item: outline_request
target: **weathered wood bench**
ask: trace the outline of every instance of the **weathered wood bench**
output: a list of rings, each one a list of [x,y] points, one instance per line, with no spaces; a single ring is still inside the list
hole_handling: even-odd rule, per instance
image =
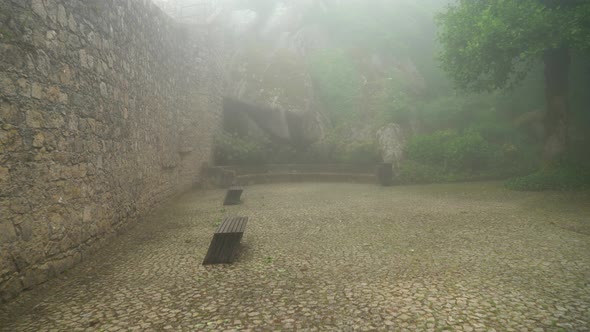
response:
[[[240,186],[231,186],[226,194],[224,201],[224,205],[236,205],[240,204],[241,200],[241,195],[244,189]]]
[[[248,217],[226,217],[215,232],[207,253],[202,265],[232,263],[234,259],[248,221]]]

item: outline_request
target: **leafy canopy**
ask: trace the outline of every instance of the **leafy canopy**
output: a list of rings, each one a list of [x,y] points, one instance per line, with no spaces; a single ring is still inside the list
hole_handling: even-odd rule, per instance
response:
[[[443,68],[451,77],[458,88],[470,91],[489,91],[513,86],[523,78],[535,63],[541,59],[545,50],[566,47],[583,51],[590,51],[590,2],[561,1],[555,6],[548,6],[539,0],[459,0],[455,5],[451,5],[445,13],[439,15],[437,19],[440,26],[439,39],[443,47],[440,56]],[[563,3],[570,5],[558,6]]]

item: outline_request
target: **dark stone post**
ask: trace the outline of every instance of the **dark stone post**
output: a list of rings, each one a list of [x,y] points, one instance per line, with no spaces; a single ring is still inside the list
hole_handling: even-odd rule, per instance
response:
[[[377,169],[376,174],[379,185],[380,184],[383,186],[388,186],[392,185],[393,179],[392,163],[381,163],[377,165]]]

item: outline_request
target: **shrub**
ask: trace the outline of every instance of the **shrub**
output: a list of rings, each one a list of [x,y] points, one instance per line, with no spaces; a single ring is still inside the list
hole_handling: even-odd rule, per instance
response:
[[[452,130],[439,131],[429,135],[421,135],[413,137],[409,142],[406,149],[407,160],[403,162],[396,174],[400,183],[424,183],[447,182],[477,180],[505,179],[511,177],[530,173],[538,163],[538,151],[517,142],[508,142],[501,144],[492,144],[478,131],[474,129],[467,129],[460,133]]]
[[[400,167],[396,172],[396,181],[401,184],[419,184],[443,182],[446,180],[444,173],[441,168],[411,160],[407,160],[402,163]]]
[[[435,165],[439,167],[446,167],[446,163],[448,158],[449,143],[453,138],[457,136],[456,132],[449,130],[445,131],[439,131],[429,135],[417,135],[410,139],[406,148],[406,154],[408,159],[427,165]]]
[[[490,161],[493,153],[492,149],[479,133],[473,130],[469,130],[460,135],[453,137],[447,142],[448,146],[446,148],[448,155],[448,166],[453,170],[473,172],[485,169],[490,165]]]
[[[436,132],[430,135],[420,135],[416,136],[410,140],[406,149],[407,159],[424,164],[441,168],[445,171],[456,171],[471,172],[484,169],[492,158],[493,150],[478,132],[472,130],[468,130],[461,134],[451,130]]]
[[[567,190],[590,189],[590,158],[586,152],[588,141],[572,142],[568,151],[558,160],[554,166],[539,170],[529,175],[513,178],[509,180],[505,184],[507,188],[515,190],[524,191],[563,190]]]
[[[215,161],[217,165],[248,165],[274,163],[347,163],[359,164],[376,163],[380,161],[380,153],[375,141],[351,141],[334,132],[329,135],[323,141],[317,142],[307,147],[297,147],[282,143],[275,142],[263,135],[240,136],[223,132],[216,136],[215,145]]]
[[[557,167],[557,168],[546,170],[541,170],[529,175],[511,179],[506,182],[506,187],[513,190],[524,191],[562,190],[590,189],[590,172],[587,168],[569,167]]]
[[[267,143],[257,137],[239,137],[238,135],[222,132],[216,136],[215,143],[215,151],[214,155],[216,164],[221,165],[246,165],[261,164],[267,161],[266,145]]]
[[[352,142],[346,143],[341,147],[341,151],[337,154],[339,157],[338,162],[358,164],[375,163],[379,162],[381,159],[380,153],[376,142],[372,141],[356,141]]]

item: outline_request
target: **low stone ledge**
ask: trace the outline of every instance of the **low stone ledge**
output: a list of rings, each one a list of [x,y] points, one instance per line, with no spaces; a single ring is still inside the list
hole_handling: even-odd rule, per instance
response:
[[[291,182],[334,182],[357,183],[377,183],[374,165],[338,164],[272,164],[268,165],[244,166],[219,166],[206,169],[206,175],[209,185],[215,187],[228,187],[234,184],[244,185],[270,183]]]
[[[293,173],[269,173],[261,174],[241,175],[236,177],[237,184],[242,185],[247,185],[271,183],[294,182],[332,182],[355,183],[361,183],[365,184],[376,183],[376,178],[374,174],[344,173],[305,173],[295,172]]]

